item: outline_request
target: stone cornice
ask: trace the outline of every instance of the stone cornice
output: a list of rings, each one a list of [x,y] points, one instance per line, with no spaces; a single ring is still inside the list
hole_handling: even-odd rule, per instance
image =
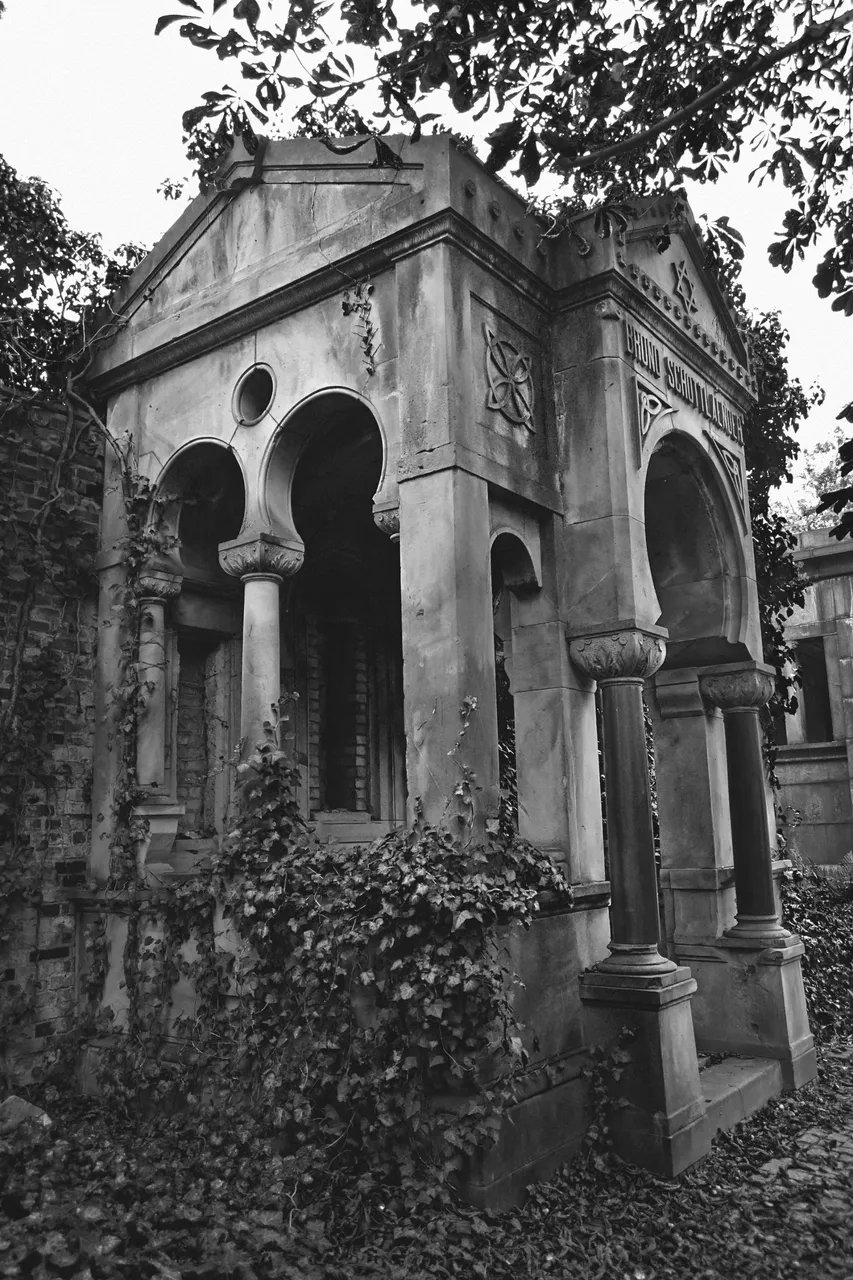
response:
[[[553,294],[549,286],[503,248],[480,231],[450,207],[297,280],[291,282],[184,334],[91,378],[91,386],[96,393],[105,397],[187,362],[341,292],[345,280],[373,277],[407,256],[443,242],[450,243],[544,310],[549,310]]]
[[[752,407],[754,396],[743,380],[739,381],[729,369],[702,347],[665,313],[656,308],[640,289],[636,288],[615,267],[587,280],[561,289],[554,299],[553,310],[559,314],[564,314],[609,298],[638,318],[649,328],[656,339],[664,343],[745,411]]]

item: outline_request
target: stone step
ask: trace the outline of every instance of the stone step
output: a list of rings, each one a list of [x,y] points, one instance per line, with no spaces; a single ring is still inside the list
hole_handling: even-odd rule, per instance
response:
[[[728,1129],[755,1112],[769,1100],[781,1094],[783,1087],[781,1064],[774,1059],[731,1057],[703,1068],[700,1055],[700,1082],[705,1100],[707,1121],[711,1134]]]

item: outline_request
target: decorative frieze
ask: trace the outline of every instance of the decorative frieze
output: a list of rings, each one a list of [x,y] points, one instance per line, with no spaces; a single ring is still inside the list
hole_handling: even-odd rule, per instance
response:
[[[672,296],[634,262],[627,259],[623,251],[619,250],[616,255],[617,265],[640,286],[644,292],[657,307],[675,321],[681,321],[690,337],[726,369],[753,394],[757,394],[757,382],[750,372],[729,354],[718,335],[710,333],[692,318],[698,309],[696,302],[696,285],[687,272],[686,262],[671,263],[674,277],[674,290]]]

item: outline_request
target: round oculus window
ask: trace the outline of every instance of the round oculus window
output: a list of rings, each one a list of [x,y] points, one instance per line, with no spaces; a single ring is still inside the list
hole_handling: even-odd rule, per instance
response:
[[[245,426],[255,425],[264,416],[271,406],[275,392],[275,380],[271,369],[265,365],[255,365],[241,376],[235,388],[232,403],[233,415],[239,424]]]

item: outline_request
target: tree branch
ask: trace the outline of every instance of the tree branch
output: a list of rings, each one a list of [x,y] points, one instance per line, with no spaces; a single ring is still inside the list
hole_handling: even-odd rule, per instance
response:
[[[563,171],[586,168],[627,153],[644,145],[663,132],[700,112],[727,94],[778,63],[817,43],[826,36],[853,23],[853,8],[837,18],[809,27],[801,37],[785,46],[765,55],[704,93],[689,104],[642,131],[621,142],[581,156],[572,156],[570,144],[559,134],[553,131],[543,131],[541,136],[544,142],[560,155],[566,158],[559,168]]]

